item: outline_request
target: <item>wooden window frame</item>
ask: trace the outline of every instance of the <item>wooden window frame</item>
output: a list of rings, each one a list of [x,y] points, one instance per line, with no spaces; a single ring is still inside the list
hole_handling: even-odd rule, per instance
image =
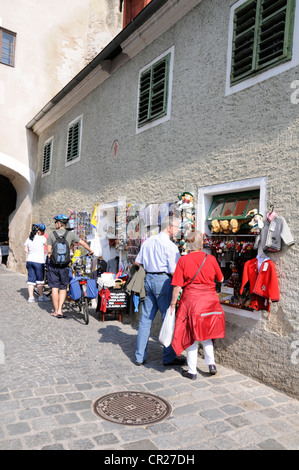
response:
[[[16,33],[13,32],[4,28],[0,27],[0,63],[7,66],[14,67],[15,65],[15,57],[16,39]],[[5,33],[13,37],[12,51],[10,51],[8,55],[6,53],[6,55],[9,59],[9,63],[3,61],[3,56],[2,58],[3,52],[2,48],[3,44],[3,33]]]
[[[81,154],[82,129],[83,127],[83,119],[82,114],[68,124],[68,130],[67,138],[66,157],[66,161],[65,165],[67,166],[77,162],[80,160]],[[75,142],[75,140],[76,139],[79,141]]]
[[[275,0],[277,4],[277,9],[275,9],[275,2],[271,5],[269,0],[248,0],[234,10],[231,69],[230,82],[231,87],[249,78],[257,75],[292,59],[292,51],[294,27],[295,9],[296,0]],[[285,14],[283,36],[283,46],[280,54],[262,63],[262,54],[266,49],[262,50],[262,38],[266,37],[265,29],[267,24],[271,23],[274,17]],[[239,61],[236,61],[236,55],[237,43],[240,39],[242,35],[247,37],[247,50],[244,46],[242,57],[242,46],[239,47]],[[235,69],[236,63],[240,68],[243,61],[244,71],[237,72]],[[243,22],[238,21],[238,16],[243,13]],[[242,29],[242,24],[244,28],[238,38],[238,29]],[[278,40],[279,30],[275,31]],[[263,19],[263,13],[265,13],[265,17]],[[251,55],[247,52],[251,50]],[[273,43],[271,47],[273,50]],[[265,10],[262,9],[266,6]]]
[[[42,169],[42,175],[43,177],[49,175],[51,171],[52,162],[53,148],[53,137],[51,137],[51,138],[46,141],[45,141],[43,149]]]

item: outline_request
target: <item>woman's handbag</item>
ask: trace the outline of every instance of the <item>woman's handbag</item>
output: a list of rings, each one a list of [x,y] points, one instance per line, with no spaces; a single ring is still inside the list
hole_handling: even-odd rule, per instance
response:
[[[174,312],[171,316],[170,311],[170,307],[169,307],[166,313],[160,332],[159,337],[159,341],[166,347],[170,346],[173,336],[175,324],[175,314]]]

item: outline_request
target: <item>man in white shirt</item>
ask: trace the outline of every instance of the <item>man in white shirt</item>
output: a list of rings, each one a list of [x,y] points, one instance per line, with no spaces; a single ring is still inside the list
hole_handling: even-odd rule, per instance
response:
[[[160,310],[163,321],[171,301],[172,294],[171,277],[174,272],[177,262],[180,256],[178,247],[169,239],[176,236],[178,232],[180,223],[179,219],[168,217],[162,220],[161,229],[160,233],[147,239],[142,245],[139,253],[136,258],[135,262],[138,266],[142,265],[146,272],[145,281],[145,285],[146,297],[142,305],[142,312],[139,323],[136,350],[135,355],[136,361],[136,365],[140,365],[145,362],[146,354],[152,323],[158,310]],[[185,362],[185,358],[178,358],[171,346],[163,348],[163,365],[181,365]]]

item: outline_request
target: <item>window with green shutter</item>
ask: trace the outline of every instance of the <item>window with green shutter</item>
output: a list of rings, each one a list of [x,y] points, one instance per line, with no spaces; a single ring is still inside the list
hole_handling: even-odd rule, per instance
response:
[[[231,85],[232,85],[259,73],[291,59],[292,55],[293,34],[295,5],[295,0],[248,0],[234,11],[234,16],[232,54],[231,79]]]
[[[138,128],[167,114],[169,74],[170,58],[171,54],[169,53],[146,69],[140,74],[139,89],[138,114]]]
[[[75,120],[71,123],[70,124],[68,130],[67,153],[67,157],[66,162],[71,164],[74,160],[78,160],[80,157],[81,134],[81,132],[82,120],[81,117]]]
[[[53,142],[53,138],[52,138],[45,142],[43,152],[42,175],[44,175],[43,176],[50,173],[52,156]]]

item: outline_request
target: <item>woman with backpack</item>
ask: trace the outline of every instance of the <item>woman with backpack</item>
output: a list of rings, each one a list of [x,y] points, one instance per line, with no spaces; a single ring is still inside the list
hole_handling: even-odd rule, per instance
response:
[[[28,274],[28,279],[27,283],[28,287],[28,302],[31,303],[35,302],[34,293],[34,288],[36,284],[39,294],[38,301],[48,301],[49,299],[43,295],[45,266],[45,247],[47,243],[47,239],[44,235],[46,227],[41,223],[39,224],[33,224],[31,232],[24,245],[24,250],[27,255],[26,267]]]
[[[55,230],[49,234],[48,241],[47,240],[49,261],[48,270],[48,284],[52,289],[52,299],[54,308],[54,312],[50,314],[56,318],[63,318],[65,317],[62,312],[62,308],[66,299],[67,291],[67,287],[69,283],[69,264],[71,259],[70,254],[70,248],[73,243],[77,243],[89,251],[89,255],[93,255],[93,252],[85,241],[81,239],[74,233],[66,228],[69,218],[63,214],[59,214],[54,218],[55,222]]]

